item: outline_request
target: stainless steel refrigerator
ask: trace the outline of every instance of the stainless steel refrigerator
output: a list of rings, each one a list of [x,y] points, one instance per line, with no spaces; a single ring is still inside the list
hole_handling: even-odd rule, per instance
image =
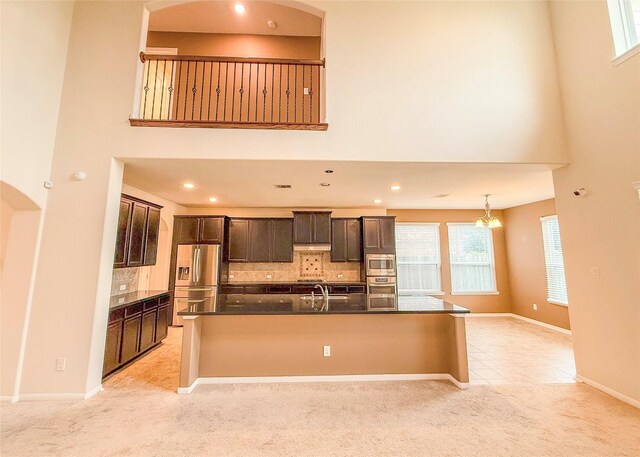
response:
[[[221,260],[221,251],[219,245],[206,245],[197,244],[193,245],[178,245],[176,261],[173,315],[173,325],[182,325],[182,318],[178,316],[177,312],[193,304],[206,301],[215,301],[217,296],[217,289],[219,278],[219,268]]]

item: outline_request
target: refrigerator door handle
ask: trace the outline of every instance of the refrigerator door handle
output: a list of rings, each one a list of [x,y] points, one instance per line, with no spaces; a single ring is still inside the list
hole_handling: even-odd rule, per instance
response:
[[[196,249],[196,268],[197,276],[196,281],[199,285],[201,278],[201,261],[200,263],[201,257],[201,248],[198,246]]]

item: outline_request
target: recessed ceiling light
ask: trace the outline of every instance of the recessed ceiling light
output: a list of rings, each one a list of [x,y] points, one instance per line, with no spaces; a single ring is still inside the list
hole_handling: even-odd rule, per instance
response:
[[[238,3],[234,5],[234,10],[239,14],[244,14],[246,10],[246,7],[243,5]]]
[[[376,204],[379,204],[383,201],[379,199],[376,199],[372,201]]]
[[[330,174],[334,172],[333,170],[329,169],[328,169],[324,171],[325,173]]]
[[[184,183],[183,186],[184,188],[189,189],[193,189],[195,187],[193,183]]]
[[[398,185],[394,185],[390,187],[390,190],[395,191],[397,191],[401,189],[402,188]]]
[[[324,182],[319,184],[321,185],[320,186],[324,187],[328,187],[332,184]]]
[[[275,28],[277,27],[277,23],[276,22],[272,20],[268,20],[267,23],[268,27],[271,28]]]
[[[217,198],[215,197],[210,197],[208,200],[213,203],[217,202]]]
[[[288,189],[292,188],[292,185],[286,184],[274,184],[274,187],[278,189]]]
[[[431,197],[433,198],[444,198],[449,196],[451,194],[442,193],[438,193],[440,194],[436,194]]]

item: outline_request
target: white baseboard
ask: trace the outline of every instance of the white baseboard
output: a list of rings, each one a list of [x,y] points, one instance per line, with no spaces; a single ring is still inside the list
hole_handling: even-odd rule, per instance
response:
[[[608,387],[598,383],[590,379],[580,375],[576,375],[576,380],[584,383],[611,396],[635,407],[640,409],[640,401],[639,401],[617,391]]]
[[[0,403],[14,403],[18,401],[18,400],[17,396],[0,396]]]
[[[513,313],[470,313],[466,316],[471,317],[512,317],[518,319],[537,325],[566,334],[572,335],[570,330],[565,329],[561,327],[555,326],[544,322],[529,318]]]
[[[331,375],[309,376],[278,376],[256,377],[211,377],[197,378],[191,386],[178,388],[178,394],[191,394],[197,385],[218,384],[244,384],[267,383],[294,383],[317,382],[356,382],[389,381],[426,380],[447,380],[453,383],[457,387],[461,389],[466,389],[470,387],[469,383],[461,382],[454,378],[451,374],[445,373],[435,373],[433,374],[381,374],[359,375]]]
[[[511,316],[518,319],[537,325],[553,330],[566,334],[570,335],[572,334],[571,330],[563,329],[565,328],[560,327],[533,319],[522,316],[517,314],[511,313]]]
[[[22,394],[13,401],[71,401],[86,400],[92,397],[98,393],[104,390],[101,384],[86,393],[48,393],[26,394]]]

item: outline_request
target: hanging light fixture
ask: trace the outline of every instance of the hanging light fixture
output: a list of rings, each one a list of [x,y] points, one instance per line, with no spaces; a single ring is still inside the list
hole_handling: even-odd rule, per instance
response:
[[[490,228],[497,228],[502,227],[502,223],[500,221],[497,217],[491,215],[490,206],[488,200],[489,194],[485,194],[485,216],[476,218],[475,227],[484,227],[488,226]]]

